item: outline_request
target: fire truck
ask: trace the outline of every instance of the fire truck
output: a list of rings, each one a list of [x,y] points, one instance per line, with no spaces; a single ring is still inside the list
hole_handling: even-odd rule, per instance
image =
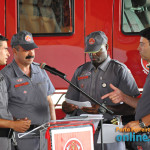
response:
[[[140,56],[137,49],[140,37],[138,34],[141,30],[150,26],[150,0],[93,0],[23,0],[0,0],[0,33],[9,39],[8,43],[11,55],[9,59],[8,63],[12,62],[13,57],[10,46],[10,42],[13,35],[19,31],[26,30],[32,33],[35,43],[40,47],[36,51],[36,55],[35,62],[41,63],[44,62],[49,65],[66,74],[67,79],[71,80],[74,72],[78,66],[90,60],[89,57],[84,53],[85,45],[85,37],[93,31],[102,31],[107,34],[109,47],[108,52],[111,58],[118,60],[127,65],[134,77],[141,91],[145,81],[148,71],[147,64]],[[69,84],[57,76],[48,73],[49,76],[56,89],[56,91],[53,98],[55,103],[57,104],[56,111],[60,115],[57,115],[57,119],[61,119],[64,115],[59,106],[65,98],[64,97]]]

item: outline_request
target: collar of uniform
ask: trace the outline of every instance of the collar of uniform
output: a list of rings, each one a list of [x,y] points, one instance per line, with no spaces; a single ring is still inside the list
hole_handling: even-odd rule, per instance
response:
[[[100,65],[99,64],[98,69],[100,69],[104,71],[106,71],[107,68],[111,60],[112,59],[108,56],[106,60]],[[91,65],[89,70],[92,70],[94,67],[91,61]]]
[[[107,58],[98,68],[104,71],[106,71],[107,68],[111,60],[110,56],[107,57]]]
[[[39,72],[39,68],[38,64],[33,62],[31,65],[31,73],[34,74],[38,73]]]
[[[24,74],[20,68],[17,64],[15,60],[13,60],[12,65],[14,69],[14,71],[17,77],[20,77],[24,75]],[[38,69],[32,64],[31,65],[31,73],[33,74],[38,73]]]
[[[21,70],[17,64],[15,60],[13,60],[12,65],[12,66],[17,77],[20,77],[24,75],[24,74]]]

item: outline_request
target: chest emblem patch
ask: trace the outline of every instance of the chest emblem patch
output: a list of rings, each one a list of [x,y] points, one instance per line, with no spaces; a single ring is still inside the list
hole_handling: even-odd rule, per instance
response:
[[[28,92],[26,91],[22,92],[25,94]]]
[[[84,86],[84,84],[81,84],[81,88],[85,87]]]
[[[137,149],[139,150],[143,150],[142,146],[137,146]]]
[[[21,78],[17,79],[17,82],[22,82],[23,80],[24,79]]]

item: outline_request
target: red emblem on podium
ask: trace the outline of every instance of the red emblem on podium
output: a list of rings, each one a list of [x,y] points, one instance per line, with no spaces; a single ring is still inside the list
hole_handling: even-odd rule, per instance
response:
[[[69,139],[65,145],[64,150],[83,150],[83,147],[81,143],[78,139],[74,138],[70,139]]]

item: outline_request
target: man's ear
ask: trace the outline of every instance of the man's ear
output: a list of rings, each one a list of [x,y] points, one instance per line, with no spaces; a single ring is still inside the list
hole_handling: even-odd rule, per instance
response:
[[[12,50],[14,55],[15,53],[16,55],[17,51],[14,47]]]
[[[110,45],[106,44],[106,50],[108,50],[109,46]]]

